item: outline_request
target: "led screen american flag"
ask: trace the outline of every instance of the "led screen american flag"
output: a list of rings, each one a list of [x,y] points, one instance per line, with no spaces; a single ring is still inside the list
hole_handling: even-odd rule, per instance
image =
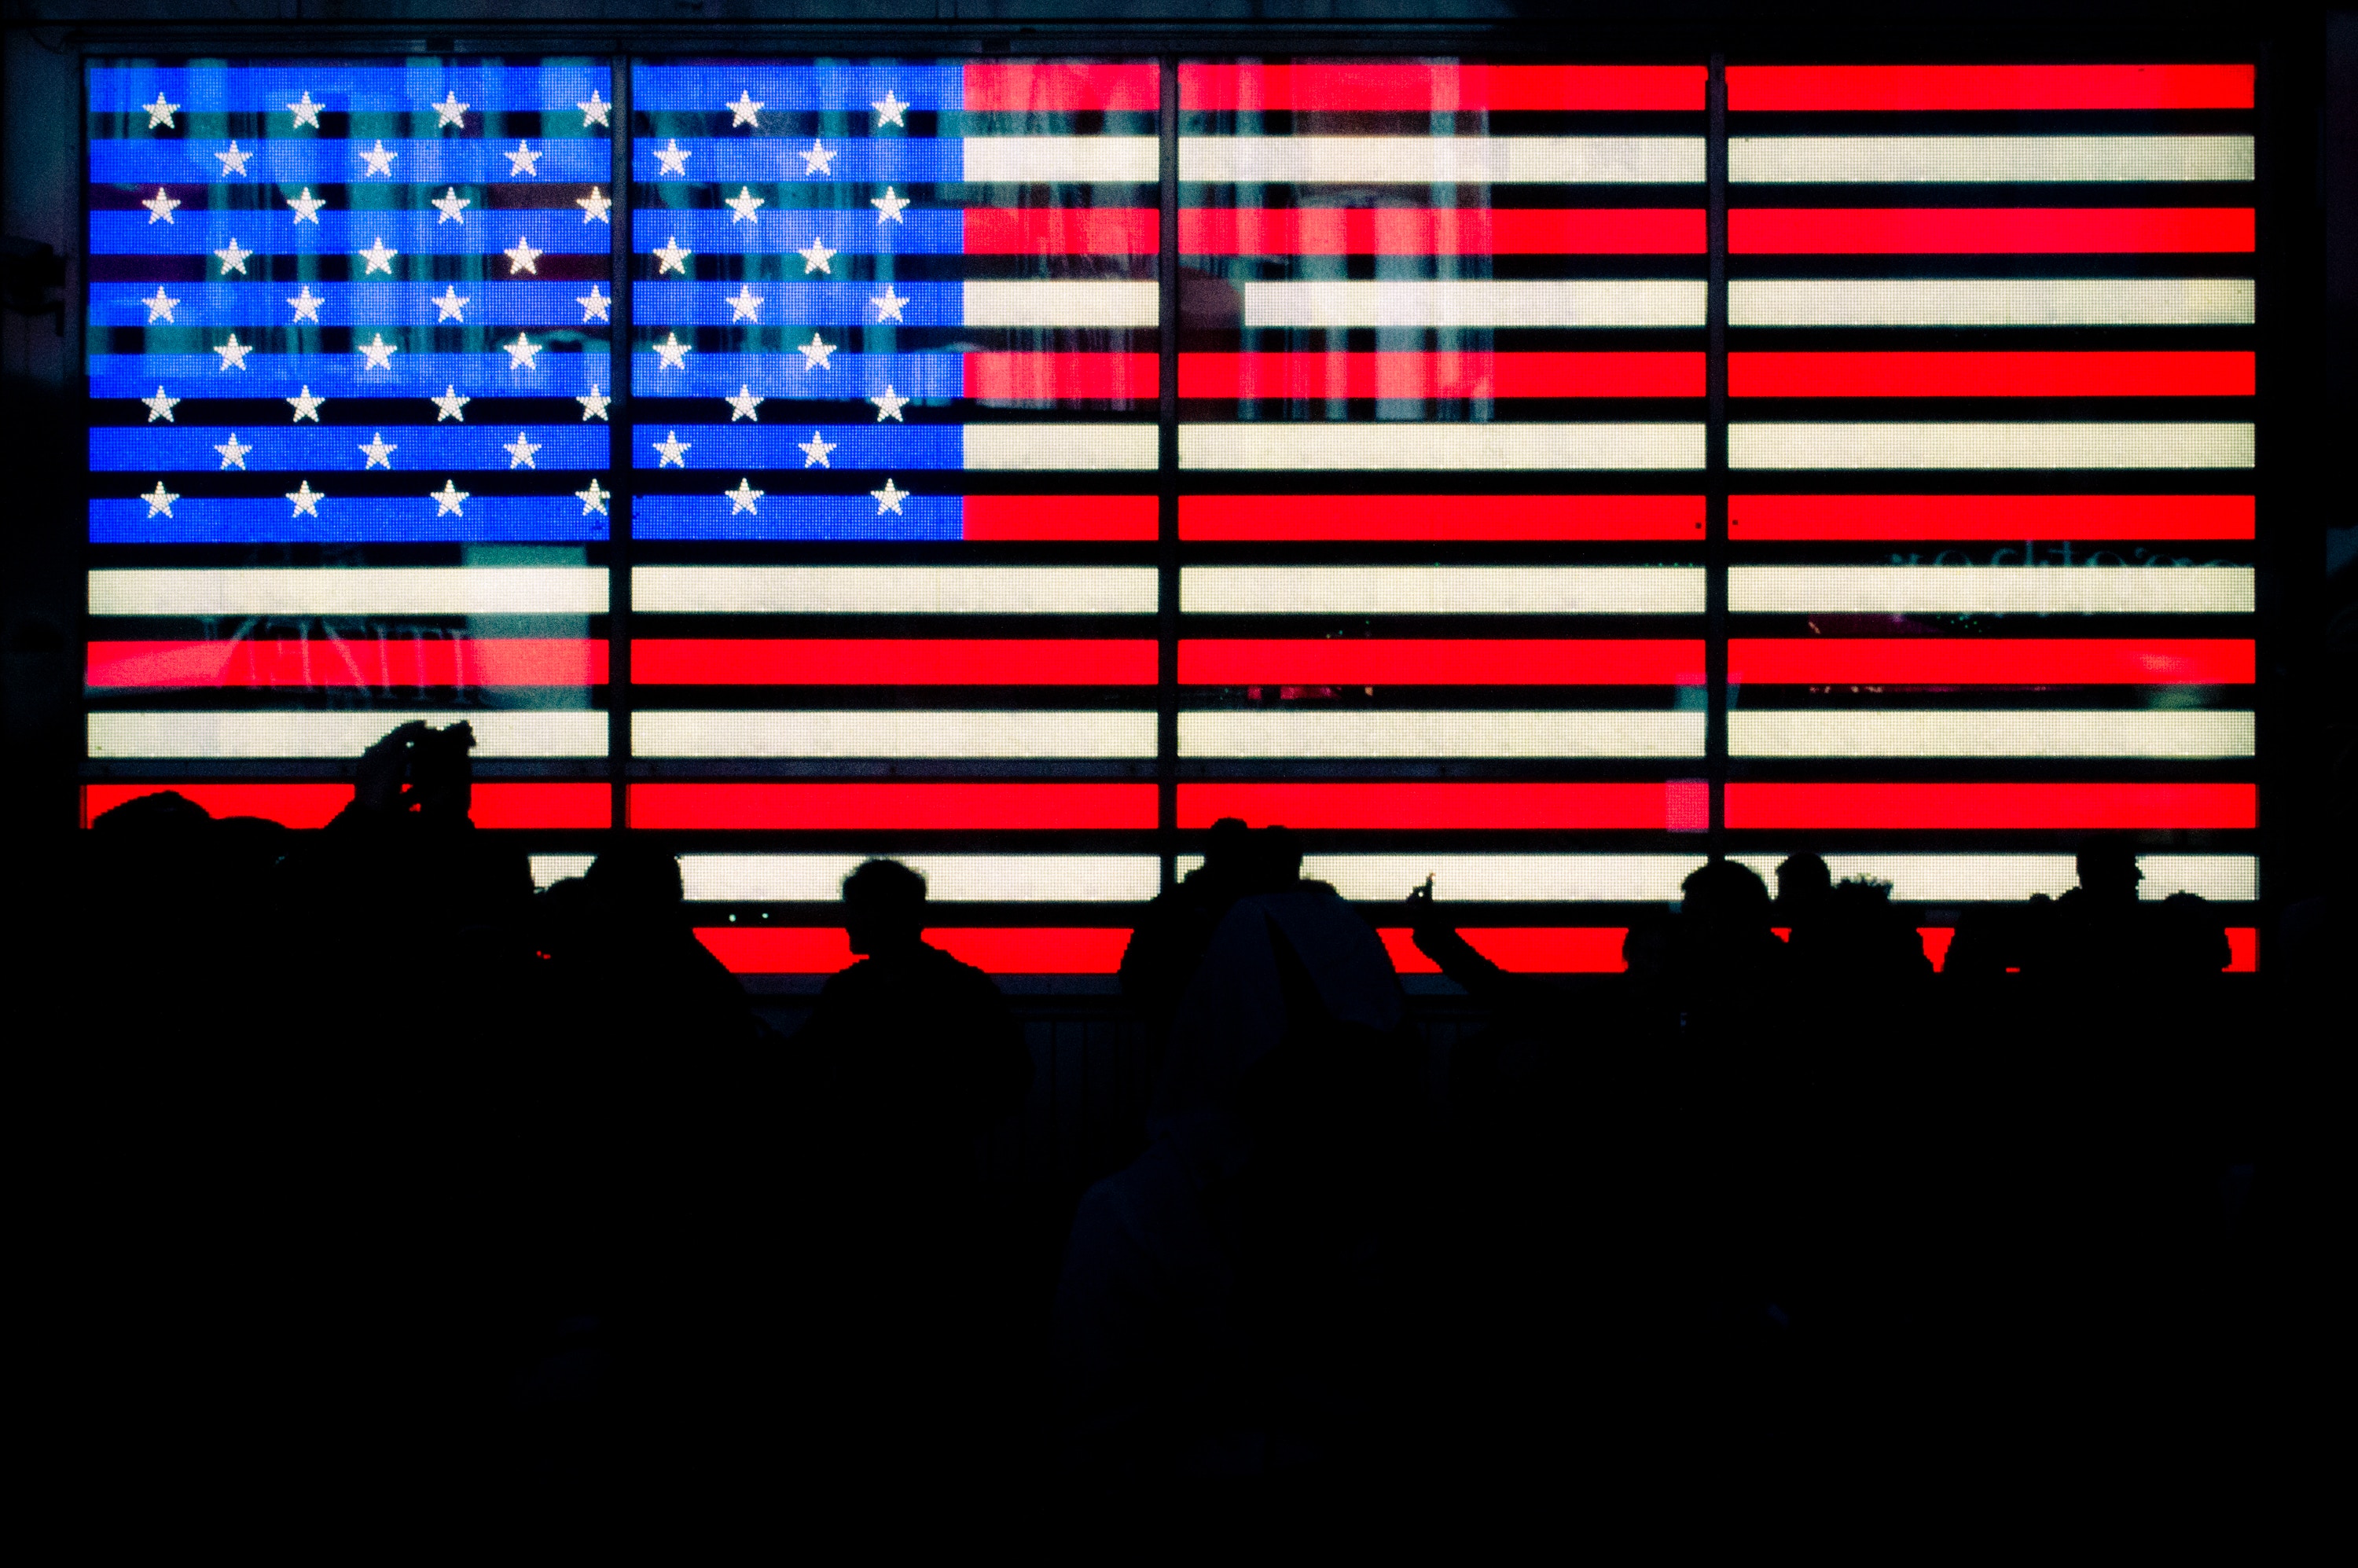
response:
[[[477,820],[490,827],[579,827],[608,822],[607,721],[594,702],[605,680],[613,208],[610,69],[587,62],[394,60],[94,63],[88,70],[89,712],[90,812],[168,783],[213,810],[316,826],[349,798],[348,785],[302,781],[344,774],[362,748],[404,719],[470,719],[478,738]]]
[[[1160,72],[1153,63],[749,60],[641,63],[633,72],[634,477],[633,824],[687,834],[686,880],[717,950],[741,971],[808,973],[848,961],[827,905],[860,854],[897,852],[928,873],[952,949],[998,969],[1110,971],[1126,935],[1124,907],[1160,887],[1156,852]],[[783,914],[783,924],[730,929],[731,909]]]
[[[1901,901],[1948,907],[2070,887],[2071,844],[2089,830],[2133,831],[2146,841],[2144,896],[2186,889],[2235,906],[2257,898],[2255,677],[2256,391],[2254,70],[2234,66],[1732,66],[1728,69],[1730,575],[1728,830],[1764,869],[1789,847],[1827,849],[1833,871],[1888,877]],[[2238,965],[2250,967],[2251,937],[2237,930]]]

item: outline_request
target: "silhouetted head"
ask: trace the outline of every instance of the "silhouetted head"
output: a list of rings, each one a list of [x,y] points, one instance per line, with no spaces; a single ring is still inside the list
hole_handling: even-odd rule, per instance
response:
[[[1680,969],[1691,981],[1729,978],[1774,960],[1783,948],[1771,932],[1772,906],[1765,883],[1752,869],[1734,860],[1718,860],[1697,869],[1682,882],[1682,901],[1677,923],[1676,942]]]
[[[859,866],[842,883],[847,933],[851,952],[864,956],[887,954],[918,946],[922,939],[928,886],[924,876],[895,860],[872,859]]]
[[[628,837],[598,856],[583,878],[589,892],[602,906],[628,918],[650,922],[674,920],[681,916],[685,892],[676,858],[660,847]]]
[[[1781,914],[1792,914],[1814,910],[1823,903],[1831,885],[1830,871],[1823,860],[1816,854],[1804,852],[1789,857],[1777,867],[1777,906]]]
[[[439,730],[427,729],[414,741],[409,764],[409,787],[405,800],[416,806],[423,819],[442,823],[454,823],[469,817],[471,803],[471,751],[477,742],[470,722],[460,720]]]
[[[1257,835],[1249,864],[1249,881],[1246,891],[1251,894],[1286,892],[1299,883],[1303,854],[1298,838],[1283,825],[1272,825]]]
[[[2101,841],[2082,844],[2076,857],[2079,887],[2090,897],[2105,903],[2135,902],[2142,875],[2134,849],[2126,844]]]

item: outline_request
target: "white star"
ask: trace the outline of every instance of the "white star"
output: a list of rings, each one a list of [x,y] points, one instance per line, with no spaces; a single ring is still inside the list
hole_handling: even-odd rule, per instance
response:
[[[732,210],[732,222],[757,222],[756,211],[766,203],[765,199],[752,197],[748,187],[741,185],[741,194],[736,198],[726,199],[722,204]]]
[[[217,151],[212,154],[223,165],[223,176],[245,176],[249,173],[246,165],[254,155],[252,151],[241,150],[233,138],[226,151]]]
[[[661,455],[658,467],[677,466],[685,468],[684,454],[693,444],[679,441],[676,437],[676,431],[669,431],[665,440],[651,444]]]
[[[532,456],[541,449],[541,444],[529,441],[526,431],[519,430],[515,441],[503,446],[503,449],[510,455],[512,470],[519,466],[537,469]]]
[[[836,349],[836,345],[825,343],[816,330],[810,343],[795,345],[806,357],[806,370],[816,368],[823,370],[830,368],[829,357]]]
[[[155,490],[140,498],[147,502],[149,507],[148,517],[152,518],[159,514],[168,517],[172,516],[171,506],[180,498],[177,493],[168,492],[159,479]]]
[[[739,293],[724,301],[732,307],[732,322],[744,319],[759,320],[758,312],[763,297],[752,294],[748,285],[741,285]]]
[[[307,185],[297,199],[287,199],[286,202],[295,212],[294,223],[299,223],[306,222],[318,224],[317,212],[328,204],[324,200],[313,198]]]
[[[448,384],[444,395],[428,398],[438,409],[437,424],[445,420],[463,421],[462,408],[472,398],[456,393],[454,384]]]
[[[892,479],[889,477],[885,487],[868,492],[878,501],[877,515],[881,516],[889,511],[897,515],[906,515],[902,511],[902,503],[910,492],[896,489]]]
[[[355,345],[355,351],[361,353],[366,362],[364,369],[390,369],[392,355],[399,351],[399,344],[386,344],[379,332],[373,334],[372,343],[364,345]]]
[[[307,478],[299,482],[297,492],[283,492],[295,508],[289,517],[297,517],[308,514],[317,518],[319,514],[317,509],[318,503],[325,498],[323,494],[311,491]]]
[[[831,276],[830,259],[838,253],[826,246],[821,237],[815,236],[809,246],[797,253],[806,262],[805,276],[815,271]]]
[[[233,236],[226,248],[212,252],[222,262],[222,276],[233,271],[245,274],[244,262],[255,253],[242,248]]]
[[[163,187],[159,186],[154,197],[143,200],[140,204],[150,211],[149,225],[160,221],[171,225],[175,222],[172,216],[173,211],[182,204],[178,200],[169,198]]]
[[[233,367],[242,370],[250,368],[244,362],[246,356],[252,352],[254,345],[240,344],[233,330],[225,344],[214,347],[213,351],[222,356],[222,369],[225,371]]]
[[[398,443],[384,443],[381,432],[374,432],[371,442],[359,447],[365,456],[364,470],[380,466],[391,469],[390,455],[398,448]]]
[[[816,137],[810,147],[800,154],[806,160],[806,175],[816,174],[831,178],[831,158],[837,155],[836,150],[826,147],[822,141]]]
[[[812,466],[831,467],[827,456],[838,445],[825,440],[821,432],[814,428],[811,440],[797,445],[805,456],[805,469]]]
[[[511,354],[511,370],[531,370],[535,368],[535,357],[543,346],[530,342],[521,330],[515,342],[499,345]]]
[[[599,89],[594,86],[590,100],[578,102],[576,106],[584,114],[583,128],[596,125],[611,127],[608,114],[611,105],[601,98]]]
[[[741,477],[740,485],[734,490],[721,492],[732,502],[732,516],[740,513],[748,513],[759,515],[756,501],[767,492],[751,488],[748,479]]]
[[[732,409],[732,423],[741,419],[758,423],[758,416],[755,411],[759,405],[765,401],[764,397],[751,393],[749,384],[742,384],[739,394],[723,399]]]
[[[168,103],[160,90],[157,99],[153,104],[141,105],[150,116],[147,128],[177,128],[175,115],[179,105]]]
[[[606,502],[611,492],[602,490],[594,475],[586,490],[572,492],[583,503],[582,516],[593,514],[609,514]]]
[[[380,137],[372,148],[359,154],[363,164],[362,178],[376,175],[390,178],[392,171],[392,162],[399,154],[384,148]]]
[[[363,276],[382,271],[391,276],[390,262],[399,254],[397,250],[385,246],[380,235],[373,240],[372,246],[357,253],[367,264]]]
[[[319,308],[327,301],[325,297],[313,295],[305,282],[297,297],[287,297],[287,302],[293,309],[293,321],[309,320],[315,324],[319,324]]]
[[[313,103],[306,88],[300,99],[287,105],[292,116],[293,128],[299,128],[307,124],[316,129],[320,128],[319,115],[325,105]]]
[[[888,418],[897,422],[903,422],[901,411],[911,399],[897,395],[890,383],[882,394],[867,399],[879,408],[877,422],[882,422]]]
[[[905,223],[901,211],[910,203],[908,200],[897,197],[893,187],[889,186],[883,197],[871,199],[871,203],[879,209],[880,214],[878,222],[880,226],[888,220],[892,222]]]
[[[584,411],[582,416],[584,423],[593,418],[603,421],[607,419],[611,398],[602,393],[597,384],[593,384],[589,395],[577,395],[576,401],[582,405]]]
[[[604,296],[599,285],[593,282],[591,292],[588,296],[576,297],[576,300],[584,309],[584,324],[593,320],[611,322],[609,311],[611,301],[611,297]]]
[[[511,276],[520,274],[536,274],[536,260],[544,252],[531,247],[527,237],[520,236],[515,244],[503,253],[511,263]]]
[[[463,517],[463,503],[472,493],[456,491],[454,480],[446,478],[445,485],[439,492],[429,492],[428,498],[439,503],[437,516],[456,514]]]
[[[612,199],[604,197],[600,188],[594,185],[589,196],[576,199],[576,204],[584,209],[586,224],[593,221],[611,224],[610,211],[613,204]]]
[[[655,156],[659,164],[658,178],[668,176],[684,178],[686,173],[685,162],[692,155],[693,149],[679,149],[676,138],[671,138],[665,149],[655,150]]]
[[[454,185],[446,189],[445,196],[432,200],[430,204],[438,210],[438,225],[444,222],[458,222],[463,227],[463,211],[472,204],[471,199],[457,197]]]
[[[724,103],[723,107],[730,109],[733,115],[731,126],[749,124],[758,125],[758,114],[764,105],[763,102],[751,100],[750,92],[741,89],[741,98],[733,103]]]
[[[667,333],[665,341],[648,345],[658,357],[658,369],[685,369],[685,354],[692,351],[694,345],[680,343],[675,331]]]
[[[543,153],[530,148],[527,141],[520,139],[517,148],[502,154],[511,162],[510,178],[526,177],[537,178],[536,162]]]
[[[149,313],[148,321],[151,325],[159,319],[168,322],[175,320],[174,310],[180,300],[168,296],[163,287],[159,285],[156,295],[140,301],[147,307]]]
[[[464,323],[463,308],[470,301],[471,297],[458,296],[454,286],[446,286],[445,294],[429,301],[437,305],[438,310],[438,322],[455,319]]]
[[[871,104],[878,115],[878,126],[892,124],[906,129],[903,114],[911,105],[897,100],[890,87],[884,98]]]
[[[897,296],[888,280],[882,294],[872,297],[871,302],[879,310],[879,322],[888,319],[903,322],[902,308],[910,302],[909,297]]]
[[[225,470],[233,467],[242,470],[245,468],[244,459],[254,449],[252,445],[240,442],[235,432],[232,430],[226,442],[214,445],[214,449],[221,457],[220,469]]]
[[[141,399],[150,411],[147,422],[151,424],[159,418],[167,422],[177,423],[172,410],[180,400],[168,395],[163,386],[159,384],[154,396]]]
[[[297,396],[285,398],[296,409],[289,423],[297,423],[308,419],[316,424],[319,422],[318,418],[318,410],[327,400],[310,394],[307,384],[303,384]]]
[[[463,114],[470,105],[456,99],[455,91],[447,92],[445,102],[428,105],[437,111],[438,117],[437,129],[456,125],[463,126]]]
[[[675,236],[671,236],[665,246],[657,247],[652,253],[659,261],[658,276],[676,270],[686,276],[685,260],[694,253],[687,247],[679,246]]]

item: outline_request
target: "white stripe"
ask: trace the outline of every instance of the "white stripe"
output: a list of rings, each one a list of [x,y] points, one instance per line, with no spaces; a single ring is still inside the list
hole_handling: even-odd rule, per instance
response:
[[[1751,709],[1729,713],[1730,754],[1762,757],[2107,757],[2203,758],[2249,757],[2254,753],[2255,715],[2248,711],[2149,710],[1900,710],[1838,711]]]
[[[2024,902],[2036,892],[2057,897],[2077,885],[2075,860],[2068,855],[1831,854],[1824,856],[1830,874],[1837,880],[1861,875],[1893,883],[1893,898],[1907,903]],[[2144,878],[2138,889],[2141,898],[2156,901],[2184,891],[2216,902],[2249,903],[2258,898],[2257,859],[2244,856],[2147,855],[2137,858]],[[1783,854],[1731,855],[1769,881]]]
[[[1151,711],[1003,711],[892,709],[842,711],[695,711],[640,709],[633,718],[633,754],[644,757],[904,757],[1116,758],[1152,757],[1156,749],[1156,716]]]
[[[1008,135],[962,138],[963,178],[966,182],[1027,184],[1110,181],[1152,184],[1160,178],[1160,141],[1152,135],[1101,135],[1096,136]]]
[[[1542,614],[1639,613],[1701,614],[1705,609],[1704,572],[1701,568],[1439,567],[1199,567],[1182,569],[1181,609],[1189,613]]]
[[[1036,327],[1153,328],[1159,321],[1159,286],[1152,281],[1061,279],[1057,280],[969,280],[963,285],[963,322],[969,326],[1008,328]]]
[[[2182,613],[2249,614],[2255,609],[2254,570],[2236,567],[2161,568],[2115,566],[2039,567],[1933,566],[1930,567],[1734,567],[1729,571],[1730,609],[1736,612],[2002,613]]]
[[[1729,284],[1729,323],[1736,327],[2250,325],[2255,319],[2255,284],[2249,278],[2016,278],[1743,279]]]
[[[2249,181],[2255,176],[2255,139],[2246,135],[2024,135],[1731,137],[1729,144],[1729,179],[1738,183],[2163,181]]]
[[[1241,321],[1246,328],[1342,328],[1376,326],[1444,328],[1626,328],[1704,326],[1706,319],[1706,283],[1698,279],[1395,279],[1246,282],[1242,287]]]
[[[1154,470],[1159,463],[1158,427],[1151,424],[1067,424],[1049,425],[970,424],[964,427],[963,465],[968,470]]]
[[[1153,614],[1159,604],[1158,574],[1152,568],[993,567],[639,567],[633,569],[633,609],[652,613],[930,613],[955,614],[1061,613]]]
[[[1178,432],[1180,467],[1198,470],[1695,470],[1704,464],[1704,427],[1699,423],[1434,424],[1249,422],[1181,426]],[[1511,513],[1515,501],[1501,497],[1498,507]]]
[[[608,576],[601,568],[405,568],[97,569],[89,573],[89,611],[94,615],[596,614],[608,610]]]
[[[585,875],[595,857],[589,855],[555,854],[537,854],[528,857],[535,889],[545,889],[559,881]]]
[[[1731,424],[1728,461],[1730,468],[1761,470],[1941,469],[1945,470],[2169,469],[2251,468],[2255,462],[2255,427],[2248,423],[1828,423]]]
[[[1504,711],[1282,710],[1271,711],[1190,711],[1178,714],[1178,747],[1181,756],[1257,757],[1701,757],[1704,749],[1704,714],[1666,710]]]
[[[1149,901],[1160,892],[1160,862],[1152,856],[1085,855],[898,855],[894,857],[926,878],[929,903],[1111,903]],[[841,882],[865,858],[854,855],[687,855],[679,858],[687,900],[698,903],[833,903],[839,899]]]
[[[1352,184],[1629,183],[1698,182],[1705,178],[1704,142],[1697,137],[1513,136],[1182,136],[1178,147],[1180,180],[1212,183],[1340,182]]]
[[[1701,856],[1580,854],[1560,855],[1343,854],[1305,856],[1303,875],[1332,883],[1346,899],[1396,904],[1431,874],[1437,898],[1449,902],[1660,902],[1679,900],[1682,880],[1704,863]]]
[[[404,709],[352,711],[259,711],[92,712],[87,716],[88,755],[94,758],[357,758],[362,751],[403,722],[416,718],[438,726],[465,719],[474,730],[477,758],[542,757],[605,757],[608,748],[607,714],[599,711],[563,709],[433,712]]]

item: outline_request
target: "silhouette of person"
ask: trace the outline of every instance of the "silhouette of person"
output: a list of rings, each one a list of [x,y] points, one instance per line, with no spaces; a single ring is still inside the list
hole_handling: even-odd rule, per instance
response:
[[[1253,832],[1240,818],[1216,820],[1206,837],[1205,862],[1152,902],[1134,930],[1120,968],[1123,996],[1159,1033],[1167,1029],[1176,1007],[1228,910],[1239,897],[1290,888],[1298,882],[1301,853],[1290,832],[1279,826]]]
[[[1803,852],[1790,856],[1777,867],[1777,893],[1774,910],[1779,922],[1795,935],[1803,932],[1821,914],[1832,885],[1830,871],[1823,859],[1814,853]]]

